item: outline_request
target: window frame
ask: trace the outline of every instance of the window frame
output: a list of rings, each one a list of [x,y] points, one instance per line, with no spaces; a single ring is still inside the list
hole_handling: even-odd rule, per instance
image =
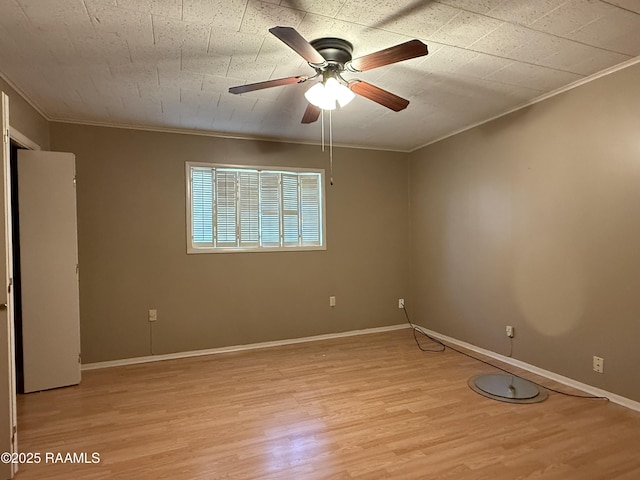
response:
[[[228,253],[272,252],[295,251],[322,251],[327,249],[326,234],[326,202],[325,169],[288,167],[265,165],[248,165],[217,163],[185,161],[186,203],[186,226],[187,254]],[[320,217],[321,245],[293,246],[270,246],[245,247],[195,246],[193,239],[193,212],[191,171],[192,167],[217,168],[223,168],[243,170],[296,174],[306,172],[320,174],[320,203],[321,213]],[[280,211],[281,218],[284,212]],[[262,208],[261,203],[258,208]]]

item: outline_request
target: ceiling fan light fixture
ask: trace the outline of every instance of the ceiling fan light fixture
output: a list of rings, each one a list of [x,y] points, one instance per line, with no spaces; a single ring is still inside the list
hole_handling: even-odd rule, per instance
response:
[[[305,92],[305,97],[311,104],[324,110],[334,110],[336,107],[336,103],[335,99],[327,93],[325,85],[322,83],[317,83]]]
[[[325,89],[338,103],[342,107],[346,106],[350,102],[355,98],[355,94],[347,87],[340,83],[334,78],[329,78],[325,85]]]
[[[347,87],[341,84],[337,79],[330,77],[323,83],[317,83],[310,88],[304,95],[311,104],[324,110],[335,110],[338,104],[342,107],[346,106],[356,95]]]

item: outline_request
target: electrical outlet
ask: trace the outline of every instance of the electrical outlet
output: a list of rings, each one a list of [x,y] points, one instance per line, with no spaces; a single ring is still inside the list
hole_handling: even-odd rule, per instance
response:
[[[513,338],[514,336],[514,327],[509,325],[507,325],[506,328],[506,334],[509,338]]]
[[[593,370],[598,373],[604,373],[604,359],[600,357],[594,356],[593,357]]]
[[[329,299],[329,306],[331,307],[335,307],[336,305],[336,297],[334,296],[330,296]]]
[[[405,300],[401,298],[399,299],[398,300],[398,307],[399,309],[403,309],[405,304]]]
[[[151,322],[156,322],[157,320],[157,310],[155,309],[150,309],[148,312],[148,321]]]

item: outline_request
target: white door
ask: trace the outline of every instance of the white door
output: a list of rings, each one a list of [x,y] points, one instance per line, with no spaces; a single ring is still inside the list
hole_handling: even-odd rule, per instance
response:
[[[12,453],[17,452],[15,367],[12,282],[13,273],[10,192],[9,126],[9,99],[4,93],[0,91],[2,115],[1,125],[0,182],[0,257],[4,256],[4,260],[0,260],[0,451]],[[5,479],[12,478],[17,468],[17,464],[0,462],[0,478]]]
[[[24,393],[78,384],[80,380],[80,342],[76,203],[75,184],[75,155],[67,153],[20,150],[18,154],[17,170],[18,184],[18,215],[22,304],[23,362]]]

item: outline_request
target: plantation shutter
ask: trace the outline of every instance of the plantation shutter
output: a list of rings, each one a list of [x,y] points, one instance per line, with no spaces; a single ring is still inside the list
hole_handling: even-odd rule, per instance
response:
[[[224,246],[231,247],[237,246],[236,189],[236,172],[218,169],[217,168],[215,176],[216,204],[216,232],[217,246],[224,247]]]
[[[260,203],[259,180],[259,171],[239,171],[238,176],[239,191],[238,198],[238,208],[240,217],[239,242],[239,246],[244,247],[255,247],[259,246],[260,229],[260,211],[259,207]]]
[[[283,226],[283,246],[299,245],[299,202],[298,179],[298,174],[281,173],[283,206],[282,210]]]
[[[280,173],[275,173],[262,171],[260,177],[260,200],[261,230],[261,245],[264,247],[276,247],[280,246],[280,237],[281,231],[280,216],[281,206],[280,183]]]
[[[213,245],[213,188],[212,184],[213,172],[211,168],[192,168],[191,173],[192,218],[192,242],[201,244]]]
[[[299,174],[300,188],[300,211],[301,219],[300,223],[301,237],[300,241],[302,246],[317,246],[322,244],[322,234],[321,189],[320,176],[317,174]]]

